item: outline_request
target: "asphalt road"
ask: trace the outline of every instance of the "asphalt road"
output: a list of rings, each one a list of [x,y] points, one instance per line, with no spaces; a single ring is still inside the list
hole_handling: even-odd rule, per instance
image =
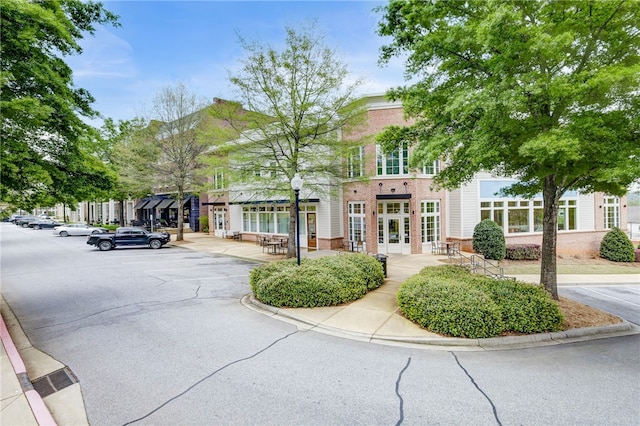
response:
[[[124,248],[103,253],[85,244],[86,237],[55,238],[49,230],[36,231],[2,223],[0,227],[2,293],[33,345],[68,366],[80,380],[89,422],[94,426],[133,424],[227,425],[450,424],[538,424],[640,424],[640,339],[639,335],[519,350],[480,352],[446,351],[378,345],[348,340],[310,331],[300,331],[294,326],[265,316],[244,307],[238,300],[249,292],[248,277],[252,262],[199,253],[175,246],[155,251],[143,248]]]

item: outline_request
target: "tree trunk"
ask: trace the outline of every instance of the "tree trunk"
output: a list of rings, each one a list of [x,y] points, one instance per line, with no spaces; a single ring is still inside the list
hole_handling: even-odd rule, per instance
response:
[[[557,237],[557,223],[559,196],[555,179],[555,175],[545,177],[543,192],[543,202],[544,206],[543,221],[543,235],[541,255],[541,275],[540,282],[551,295],[553,299],[558,300],[557,283],[557,264],[556,259]]]
[[[182,189],[178,189],[178,205],[177,228],[176,241],[183,241],[184,227],[184,192]]]

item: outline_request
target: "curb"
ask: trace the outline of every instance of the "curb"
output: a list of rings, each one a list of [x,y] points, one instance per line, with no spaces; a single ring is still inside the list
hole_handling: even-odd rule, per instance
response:
[[[557,332],[532,334],[521,336],[511,336],[475,339],[470,339],[450,337],[406,337],[384,336],[363,333],[335,328],[300,318],[282,309],[261,303],[255,297],[252,292],[240,299],[243,305],[259,313],[300,326],[304,326],[305,330],[311,330],[349,339],[396,346],[400,345],[435,350],[447,350],[462,349],[470,351],[506,350],[572,343],[581,341],[640,334],[640,328],[623,319],[622,323],[604,326],[573,329]]]
[[[5,324],[4,320],[0,315],[0,337],[10,362],[16,375],[36,421],[41,426],[57,426],[49,410],[46,406],[42,398],[35,390],[26,372],[26,368],[17,348],[16,348]]]

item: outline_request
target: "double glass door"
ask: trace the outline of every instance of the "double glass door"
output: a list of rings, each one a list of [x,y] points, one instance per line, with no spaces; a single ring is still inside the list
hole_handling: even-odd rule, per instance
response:
[[[388,201],[388,202],[378,202],[378,250],[383,253],[411,253],[409,201]]]

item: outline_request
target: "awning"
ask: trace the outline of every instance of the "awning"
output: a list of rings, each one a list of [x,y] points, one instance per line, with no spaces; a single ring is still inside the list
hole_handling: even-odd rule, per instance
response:
[[[142,199],[134,206],[134,210],[140,209],[144,208],[142,207],[147,204],[150,200],[148,199]]]
[[[171,206],[175,201],[174,199],[170,198],[166,199],[164,199],[155,207],[158,209],[162,209],[171,208],[168,206]]]
[[[376,195],[376,199],[381,200],[387,200],[404,199],[408,199],[412,198],[410,193],[405,193],[407,194],[378,194]]]
[[[144,207],[144,209],[153,209],[163,200],[159,198],[153,198],[155,199],[151,199]]]

